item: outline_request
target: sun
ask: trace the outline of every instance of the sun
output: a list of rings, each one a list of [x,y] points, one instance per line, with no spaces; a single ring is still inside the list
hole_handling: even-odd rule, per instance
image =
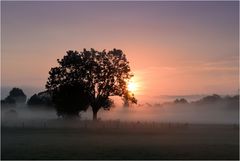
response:
[[[137,88],[137,84],[133,82],[129,82],[127,88],[129,89],[127,90],[133,93],[136,92]]]

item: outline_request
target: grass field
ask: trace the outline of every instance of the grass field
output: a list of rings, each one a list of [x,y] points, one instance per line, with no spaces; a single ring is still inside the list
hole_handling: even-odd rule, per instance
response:
[[[113,127],[109,127],[103,123],[102,126],[94,127],[81,127],[77,128],[67,127],[62,128],[46,127],[2,127],[1,137],[1,159],[22,159],[94,159],[218,159],[216,160],[223,159],[227,160],[234,159],[239,159],[239,130],[238,126],[228,125],[211,125],[175,124],[160,124],[156,125],[152,124],[147,124],[144,126],[140,126],[136,124],[128,124],[124,125],[120,123],[120,126]]]

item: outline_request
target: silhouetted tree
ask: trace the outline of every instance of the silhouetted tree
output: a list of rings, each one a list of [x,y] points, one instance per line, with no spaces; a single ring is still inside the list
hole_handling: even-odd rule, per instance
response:
[[[120,50],[113,49],[112,51],[107,52],[104,50],[100,52],[93,49],[89,51],[85,49],[81,52],[73,51],[68,51],[66,55],[60,60],[58,60],[59,66],[51,69],[49,73],[50,75],[47,82],[46,86],[47,90],[53,95],[53,99],[56,94],[56,98],[52,100],[55,104],[57,99],[60,101],[59,105],[62,104],[62,109],[70,108],[69,104],[64,102],[67,101],[66,97],[60,97],[57,93],[60,95],[65,95],[60,91],[63,86],[79,87],[80,92],[79,96],[75,94],[71,96],[76,97],[76,98],[79,102],[83,101],[85,103],[76,103],[79,107],[72,106],[73,111],[77,111],[75,108],[79,110],[86,108],[87,104],[92,107],[93,115],[93,120],[97,119],[97,113],[101,108],[110,110],[113,101],[108,97],[113,96],[118,96],[123,97],[127,96],[127,82],[133,75],[130,70],[129,63],[126,58],[126,55]],[[127,100],[131,101],[136,102],[136,98],[132,97]],[[69,89],[70,94],[72,89]]]
[[[201,99],[195,102],[200,105],[203,104],[207,104],[216,103],[222,100],[221,96],[220,96],[216,94],[212,94],[214,95],[204,97]]]
[[[174,103],[177,104],[187,104],[188,102],[186,99],[182,98],[180,99],[178,99],[174,100]]]
[[[35,94],[32,96],[30,98],[27,102],[27,105],[32,107],[37,106],[52,107],[53,105],[52,99],[50,95],[47,91],[43,91],[45,92],[41,92],[37,94]]]
[[[1,100],[1,105],[5,106],[6,105],[15,105],[17,103],[25,103],[26,101],[26,96],[23,91],[22,89],[17,88],[13,88],[9,93],[9,95],[3,100]]]
[[[23,91],[23,90],[18,88],[14,88],[10,91],[9,96],[9,97],[13,98],[16,102],[17,103],[25,103],[26,101],[26,96]]]

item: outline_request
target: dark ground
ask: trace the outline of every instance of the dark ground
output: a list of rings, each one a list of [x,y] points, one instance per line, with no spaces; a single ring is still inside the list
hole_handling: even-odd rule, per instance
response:
[[[172,125],[168,124],[159,126],[153,125],[140,126],[133,124],[134,125],[110,127],[102,126],[95,128],[86,127],[76,128],[57,128],[47,127],[43,128],[23,127],[2,127],[1,136],[1,159],[9,159],[13,160],[20,159],[22,160],[27,159],[69,159],[67,160],[76,159],[137,159],[135,160],[144,159],[209,159],[211,160],[216,159],[218,160],[223,159],[228,160],[232,159],[239,160],[239,129],[237,125]]]

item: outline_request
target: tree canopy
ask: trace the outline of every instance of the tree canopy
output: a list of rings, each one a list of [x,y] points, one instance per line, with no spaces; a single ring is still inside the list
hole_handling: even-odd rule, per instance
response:
[[[27,98],[22,89],[14,87],[9,93],[9,95],[3,100],[1,100],[1,104],[4,105],[8,105],[6,104],[13,105],[19,103],[24,103],[26,102],[26,98]]]
[[[59,66],[51,69],[49,73],[49,77],[46,86],[47,90],[51,93],[54,103],[58,112],[64,109],[63,113],[67,114],[66,113],[72,110],[76,113],[80,111],[85,110],[89,106],[91,106],[93,113],[93,119],[97,119],[97,113],[101,108],[106,109],[110,109],[113,103],[109,96],[119,96],[131,102],[135,103],[137,102],[133,95],[128,93],[127,86],[127,82],[134,76],[131,72],[130,67],[125,54],[120,50],[114,49],[110,51],[106,52],[105,50],[101,51],[97,51],[93,49],[89,50],[84,49],[82,52],[74,51],[70,50],[61,60],[57,60]],[[71,103],[71,107],[69,106]]]
[[[35,107],[43,106],[46,107],[51,108],[53,104],[52,101],[51,97],[47,91],[42,91],[44,92],[41,92],[37,94],[32,95],[28,100],[27,103],[28,106]]]

